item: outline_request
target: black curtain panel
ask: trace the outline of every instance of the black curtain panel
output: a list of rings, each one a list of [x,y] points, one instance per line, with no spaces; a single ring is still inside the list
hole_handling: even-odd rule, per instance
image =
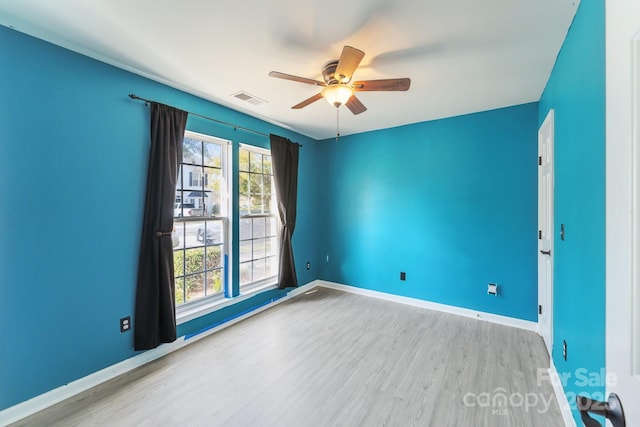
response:
[[[280,261],[278,283],[280,289],[298,286],[292,247],[292,236],[294,232],[296,219],[298,169],[299,151],[300,146],[284,138],[271,134],[270,139],[273,170],[276,194],[278,201],[278,210],[282,225],[280,237]]]
[[[135,350],[145,350],[154,348],[163,343],[175,341],[176,336],[175,299],[173,253],[171,233],[173,228],[173,211],[179,166],[182,161],[182,146],[188,113],[163,104],[151,103],[151,141],[142,236],[138,273],[135,315]]]

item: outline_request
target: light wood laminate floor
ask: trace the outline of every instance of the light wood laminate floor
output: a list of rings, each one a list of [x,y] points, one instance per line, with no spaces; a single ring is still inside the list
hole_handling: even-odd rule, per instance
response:
[[[477,320],[318,287],[316,292],[301,295],[203,339],[165,357],[21,421],[14,425],[47,426],[370,426],[551,427],[564,425],[549,381],[538,381],[538,369],[548,369],[549,362],[542,339],[535,333]]]

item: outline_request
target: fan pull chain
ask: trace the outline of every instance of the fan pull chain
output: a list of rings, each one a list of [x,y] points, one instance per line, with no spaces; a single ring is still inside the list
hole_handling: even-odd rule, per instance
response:
[[[340,135],[339,130],[340,132],[339,112],[339,107],[336,107],[336,113],[337,129],[336,142],[340,141],[339,140]]]

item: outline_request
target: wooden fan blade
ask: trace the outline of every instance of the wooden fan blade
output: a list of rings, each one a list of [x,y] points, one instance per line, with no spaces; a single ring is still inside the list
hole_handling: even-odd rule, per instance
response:
[[[355,71],[366,53],[350,46],[344,46],[344,47],[337,65],[335,72],[335,78],[340,82],[346,83],[350,81]]]
[[[354,95],[350,97],[350,98],[345,104],[348,109],[355,115],[362,113],[367,110],[367,109],[355,95]]]
[[[275,71],[270,71],[269,76],[282,79],[303,83],[310,84],[323,87],[327,85],[323,82],[307,78],[291,75]]]
[[[319,93],[293,106],[292,109],[299,109],[303,108],[316,101],[323,98],[322,93]]]
[[[353,87],[355,91],[407,91],[410,87],[412,81],[408,78],[400,78],[398,79],[385,79],[377,80],[357,81],[353,83]]]

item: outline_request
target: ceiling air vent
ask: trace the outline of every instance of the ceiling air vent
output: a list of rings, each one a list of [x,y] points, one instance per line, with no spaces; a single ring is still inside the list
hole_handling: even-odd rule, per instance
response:
[[[241,91],[230,95],[240,100],[250,103],[254,105],[260,105],[264,103],[266,103],[267,102],[263,100],[243,91]]]

